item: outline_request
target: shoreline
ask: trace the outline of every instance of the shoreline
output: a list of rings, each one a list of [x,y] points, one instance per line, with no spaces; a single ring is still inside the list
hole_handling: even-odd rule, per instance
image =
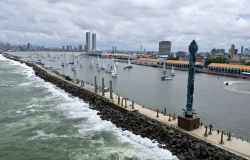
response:
[[[136,110],[130,109],[126,109],[116,104],[117,100],[115,98],[113,103],[109,101],[111,100],[98,94],[93,93],[94,87],[87,89],[79,86],[66,80],[61,77],[52,74],[38,65],[33,63],[26,63],[28,66],[32,67],[36,75],[45,80],[53,84],[69,93],[82,99],[89,102],[92,109],[98,110],[103,120],[109,120],[117,126],[127,130],[131,130],[134,134],[138,134],[143,137],[147,137],[152,140],[157,140],[160,148],[166,148],[180,159],[186,158],[186,159],[190,158],[194,159],[199,158],[209,158],[209,157],[217,159],[221,157],[225,159],[231,158],[231,155],[237,159],[241,158],[233,154],[220,147],[210,143],[201,139],[197,136],[187,133],[179,128],[173,127],[168,124],[166,129],[166,123],[163,122],[164,128],[157,122],[161,122],[161,120],[156,118],[150,117],[151,122],[141,115],[145,115],[142,111],[135,112],[139,105],[135,106]],[[25,62],[13,58],[4,56],[6,57],[22,63],[25,63]],[[128,106],[132,103],[129,101]],[[147,116],[146,107],[145,109],[145,112]],[[155,114],[155,111],[151,111],[151,112]]]
[[[196,74],[201,73],[214,75],[221,76],[226,76],[235,78],[242,79],[250,80],[250,77],[246,77],[245,79],[245,77],[240,75],[241,74],[233,74],[222,72],[217,72],[206,70],[200,69],[202,70],[198,70],[200,71],[195,73],[198,73]],[[159,65],[156,67],[157,66],[152,66],[152,64],[157,65],[157,63],[153,61],[152,62],[149,60],[140,60],[138,61],[137,59],[136,63],[134,62],[130,64],[132,64],[144,66],[156,68],[163,68],[163,65]],[[184,71],[188,71],[188,68],[184,68],[176,67],[173,69]],[[166,69],[172,69],[172,67],[170,66],[166,66]],[[119,61],[118,59],[118,62],[123,63],[123,61]],[[141,62],[143,63],[140,63]]]

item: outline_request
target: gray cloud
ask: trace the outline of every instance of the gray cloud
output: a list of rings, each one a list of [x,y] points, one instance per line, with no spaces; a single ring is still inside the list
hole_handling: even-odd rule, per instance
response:
[[[112,45],[116,45],[118,49],[131,50],[139,50],[141,44],[148,50],[158,50],[158,45],[159,41],[168,40],[172,41],[172,51],[188,50],[188,46],[195,35],[200,51],[209,51],[213,48],[224,48],[227,52],[231,44],[235,44],[238,49],[242,46],[250,47],[250,11],[248,6],[250,6],[250,1],[246,0],[222,0],[218,1],[212,0],[208,1],[186,0],[160,0],[156,1],[150,0],[129,0],[125,1],[117,0],[73,0],[69,1],[65,0],[45,0],[41,1],[27,0],[18,1],[14,0],[2,0],[0,3],[1,7],[0,14],[0,40],[18,44],[25,44],[29,42],[33,44],[48,46],[76,45],[85,44],[85,32],[97,33],[97,48],[102,49],[111,49]]]

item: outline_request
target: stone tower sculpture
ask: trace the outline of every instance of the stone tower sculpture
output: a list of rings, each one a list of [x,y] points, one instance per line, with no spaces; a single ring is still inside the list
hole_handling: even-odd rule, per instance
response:
[[[189,64],[189,71],[188,78],[187,95],[187,101],[185,113],[185,117],[190,118],[192,118],[195,110],[193,110],[193,100],[194,86],[195,72],[195,68],[194,68],[196,60],[196,53],[198,50],[198,46],[195,41],[194,39],[189,46],[190,57]]]

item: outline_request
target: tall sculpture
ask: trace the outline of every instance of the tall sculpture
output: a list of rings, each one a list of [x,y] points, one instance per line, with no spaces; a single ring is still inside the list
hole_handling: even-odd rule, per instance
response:
[[[189,71],[188,78],[187,95],[187,101],[185,113],[185,117],[190,118],[192,118],[195,110],[193,110],[193,100],[194,86],[195,72],[195,68],[194,68],[196,60],[196,53],[198,50],[198,46],[195,41],[194,39],[189,46],[190,57],[189,64]]]
[[[195,74],[195,70],[196,52],[198,51],[198,47],[194,39],[189,46],[190,57],[189,64],[188,82],[187,89],[187,100],[186,109],[182,109],[185,111],[183,115],[178,116],[178,126],[184,129],[190,131],[199,128],[200,122],[200,118],[196,116],[192,116],[197,113],[194,113],[193,104],[194,85]],[[206,132],[207,134],[207,131]]]

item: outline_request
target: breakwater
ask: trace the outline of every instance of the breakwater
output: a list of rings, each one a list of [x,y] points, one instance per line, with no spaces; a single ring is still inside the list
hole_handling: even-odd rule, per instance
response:
[[[132,112],[125,113],[125,114],[111,108],[110,108],[109,104],[110,104],[109,100],[103,97],[86,90],[71,83],[63,80],[52,75],[37,65],[32,63],[25,63],[34,69],[36,75],[47,81],[52,83],[58,87],[75,96],[81,98],[85,101],[89,102],[91,108],[100,111],[99,113],[102,119],[109,120],[111,121],[119,127],[129,130],[136,134],[142,135],[143,137],[147,137],[151,139],[159,142],[159,147],[168,149],[180,159],[207,159],[205,158],[214,159],[243,159],[239,157],[209,143],[203,141],[197,138],[180,131],[175,131],[164,128],[158,124],[152,123],[139,115]]]

